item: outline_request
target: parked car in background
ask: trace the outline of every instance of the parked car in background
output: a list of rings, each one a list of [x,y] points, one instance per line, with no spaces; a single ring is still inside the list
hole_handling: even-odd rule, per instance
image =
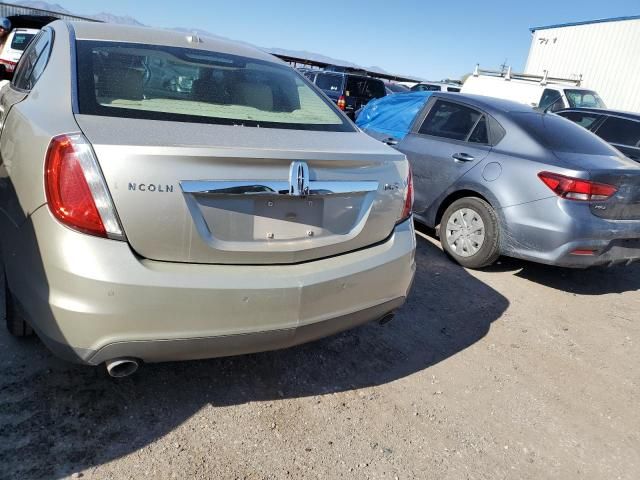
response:
[[[205,358],[276,349],[316,339],[371,320],[386,318],[405,301],[416,268],[410,169],[405,156],[360,132],[333,104],[292,69],[263,51],[231,42],[168,31],[92,22],[66,23],[59,20],[44,28],[28,46],[11,81],[0,93],[0,271],[5,273],[7,325],[12,334],[22,337],[33,329],[47,346],[62,357],[94,366],[105,362],[111,376],[132,374],[139,362]]]
[[[356,111],[373,99],[383,97],[387,95],[384,81],[362,74],[342,71],[326,70],[324,71],[308,71],[303,74],[319,88],[345,112],[350,118],[354,119]]]
[[[24,50],[32,39],[40,30],[29,28],[14,28],[8,35],[5,42],[0,49],[0,65],[4,65],[7,72],[13,72],[17,63],[22,55]]]
[[[584,267],[640,259],[640,166],[585,129],[557,115],[538,111],[519,103],[473,95],[423,92],[413,92],[373,101],[362,110],[357,123],[363,130],[407,155],[413,170],[416,220],[436,228],[444,250],[463,266],[477,268],[489,265],[502,255],[569,267]]]
[[[386,94],[389,95],[400,93],[405,93],[410,91],[410,88],[405,85],[399,83],[393,82],[384,82],[385,88],[386,90]]]
[[[575,108],[556,112],[557,114],[566,118],[584,127],[593,132],[632,159],[640,162],[640,114],[612,110],[581,108]]]
[[[421,82],[411,87],[411,91],[435,91],[452,92],[456,93],[461,91],[461,85],[453,83],[437,82]]]
[[[567,108],[587,107],[594,108],[606,108],[604,102],[595,91],[587,89],[581,87],[581,80],[566,79],[549,77],[547,74],[540,76],[525,74],[512,73],[510,68],[506,71],[481,70],[477,65],[474,73],[467,78],[461,88],[462,93],[479,95],[500,98],[517,102],[539,109],[553,112]]]

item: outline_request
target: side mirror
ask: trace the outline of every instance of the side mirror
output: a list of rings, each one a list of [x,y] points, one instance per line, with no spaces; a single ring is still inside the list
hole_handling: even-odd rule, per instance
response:
[[[10,81],[13,79],[14,73],[13,71],[9,72],[7,69],[6,65],[2,64],[0,64],[0,81]]]

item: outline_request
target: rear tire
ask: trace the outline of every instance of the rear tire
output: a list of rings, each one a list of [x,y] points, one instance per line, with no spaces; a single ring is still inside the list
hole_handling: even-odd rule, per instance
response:
[[[31,327],[21,316],[17,307],[16,302],[8,287],[6,275],[4,276],[4,312],[7,329],[12,336],[19,337],[26,337],[30,336],[34,333]]]
[[[440,239],[444,252],[463,267],[474,269],[485,267],[494,263],[500,257],[499,244],[500,228],[496,212],[486,201],[475,197],[467,197],[455,201],[445,211],[440,224]]]

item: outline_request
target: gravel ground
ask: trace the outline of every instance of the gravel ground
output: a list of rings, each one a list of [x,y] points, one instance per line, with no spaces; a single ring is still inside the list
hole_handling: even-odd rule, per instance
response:
[[[466,271],[447,260],[434,241],[421,234],[417,253],[418,273],[411,298],[393,322],[383,325],[373,324],[308,345],[282,351],[226,359],[145,366],[134,376],[118,380],[107,378],[103,369],[69,365],[52,357],[36,338],[20,342],[0,332],[0,477],[13,479],[58,478],[117,479],[164,478],[243,479],[317,478],[326,479],[541,479],[545,478],[640,479],[640,323],[640,265],[583,271],[565,270],[507,259],[483,272]]]

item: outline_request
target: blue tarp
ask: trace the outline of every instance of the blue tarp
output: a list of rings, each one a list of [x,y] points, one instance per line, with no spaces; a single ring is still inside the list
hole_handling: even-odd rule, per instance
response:
[[[364,130],[371,130],[386,134],[399,140],[406,136],[416,116],[428,100],[432,93],[428,91],[421,92],[401,93],[387,96],[371,101],[362,109],[357,118],[356,124]]]

